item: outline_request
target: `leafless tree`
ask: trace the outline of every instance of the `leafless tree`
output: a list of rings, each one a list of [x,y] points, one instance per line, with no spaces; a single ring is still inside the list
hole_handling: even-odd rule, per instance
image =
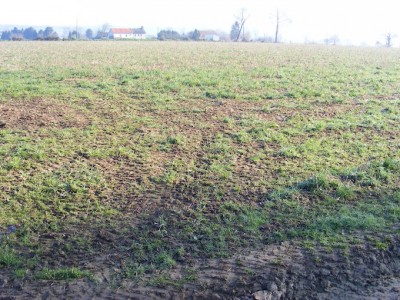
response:
[[[276,23],[275,34],[275,38],[274,42],[277,43],[279,42],[279,32],[280,28],[283,23],[287,23],[291,22],[291,20],[285,16],[280,13],[279,9],[277,9],[276,14]]]
[[[389,48],[393,46],[393,40],[399,36],[395,34],[394,34],[391,32],[386,32],[388,33],[384,34],[384,38],[385,40],[384,45]],[[380,43],[378,45],[378,41],[377,44],[378,46]]]
[[[330,37],[325,39],[324,41],[326,45],[336,45],[339,41],[340,40],[338,35],[333,35]]]
[[[244,8],[242,8],[239,16],[235,16],[236,19],[240,26],[239,25],[239,29],[238,34],[236,38],[236,42],[238,42],[240,38],[241,34],[242,35],[244,40],[245,36],[245,31],[244,27],[246,22],[250,16],[251,15],[246,14],[246,9]]]
[[[392,45],[392,41],[393,37],[392,32],[391,34],[390,32],[386,34],[385,37],[385,43],[386,47],[391,47]]]
[[[110,24],[106,23],[104,23],[101,27],[101,29],[98,34],[99,36],[100,34],[100,38],[107,38],[109,32],[111,28]]]
[[[331,38],[333,45],[337,45],[338,42],[339,44],[340,39],[338,35],[337,36],[336,34],[331,37]]]

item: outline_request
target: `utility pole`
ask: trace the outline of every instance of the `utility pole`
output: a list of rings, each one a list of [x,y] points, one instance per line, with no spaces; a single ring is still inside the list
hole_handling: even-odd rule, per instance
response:
[[[275,39],[275,43],[278,43],[278,36],[279,30],[280,20],[279,15],[279,11],[277,8],[276,17],[276,24]]]
[[[277,9],[276,12],[276,23],[275,34],[275,38],[274,42],[277,43],[279,42],[279,33],[281,25],[285,23],[291,23],[291,20],[285,16],[286,15],[280,13],[279,9]]]
[[[75,29],[76,35],[76,40],[80,39],[78,37],[78,18],[76,18],[76,31]]]

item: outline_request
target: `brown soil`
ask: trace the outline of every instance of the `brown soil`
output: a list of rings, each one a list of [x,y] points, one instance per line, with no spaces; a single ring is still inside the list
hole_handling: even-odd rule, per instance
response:
[[[252,116],[261,120],[273,122],[281,125],[291,118],[300,114],[305,117],[314,119],[319,118],[334,117],[348,111],[362,108],[347,104],[334,104],[330,106],[317,106],[312,110],[303,110],[299,108],[279,108],[279,115],[275,111],[269,112],[262,112],[264,102],[214,101],[189,100],[182,103],[178,112],[173,110],[154,110],[144,104],[141,110],[136,111],[135,114],[145,118],[150,117],[162,123],[157,126],[139,126],[134,134],[139,135],[138,142],[152,136],[156,138],[168,134],[172,136],[179,134],[187,138],[186,145],[172,145],[168,152],[160,150],[157,143],[153,144],[149,150],[148,158],[134,160],[121,157],[115,157],[104,159],[91,159],[91,164],[105,174],[110,188],[110,198],[118,200],[119,205],[126,210],[136,213],[145,211],[150,212],[156,208],[165,207],[171,204],[169,200],[171,193],[170,189],[165,190],[162,185],[157,185],[153,179],[162,177],[166,172],[170,163],[176,159],[189,163],[205,165],[204,161],[207,157],[204,152],[207,147],[213,143],[217,132],[233,134],[232,129],[222,120],[226,117],[230,117],[237,121],[246,116]],[[252,151],[235,158],[235,167],[232,171],[241,183],[240,186],[247,186],[246,190],[239,193],[234,191],[234,198],[239,197],[245,201],[252,202],[252,193],[266,193],[264,188],[261,192],[259,187],[253,187],[254,178],[261,178],[269,176],[268,169],[260,168],[256,164],[249,161],[250,157],[266,147],[275,151],[279,149],[273,142],[266,144],[254,142],[250,148],[247,144],[245,151]],[[192,186],[183,177],[174,182],[174,186]],[[236,182],[225,184],[225,193],[232,193]],[[280,157],[274,156],[263,162],[273,164],[274,160],[281,160]],[[176,199],[180,199],[180,191],[177,187],[172,193],[177,193]],[[189,177],[194,178],[203,175],[190,173]],[[195,107],[198,113],[192,112]],[[144,153],[136,153],[140,156]]]
[[[274,106],[271,106],[265,111],[265,102],[250,102],[228,101],[219,101],[210,109],[206,110],[208,115],[209,111],[217,116],[241,116],[252,115],[257,116],[260,120],[271,121],[278,123],[282,123],[296,116],[300,116],[314,120],[319,119],[324,119],[338,116],[338,115],[346,113],[352,110],[358,110],[363,109],[352,104],[333,104],[329,105],[325,104],[317,105],[319,104],[314,104],[312,109],[302,108],[298,108],[282,107],[278,105]]]
[[[242,254],[238,254],[229,259],[209,259],[188,261],[179,265],[166,274],[172,281],[185,283],[174,285],[166,285],[150,286],[126,280],[116,287],[110,274],[123,264],[123,257],[94,257],[81,268],[94,270],[96,282],[86,279],[59,282],[49,281],[22,282],[10,279],[0,273],[0,299],[235,299],[239,300],[262,299],[400,299],[400,240],[395,236],[386,250],[377,249],[367,242],[362,246],[354,246],[347,251],[341,250],[327,251],[321,248],[309,250],[286,242],[279,245],[270,245],[261,250],[255,250]],[[182,281],[189,268],[195,274],[196,280],[192,282]],[[153,275],[146,279],[153,279],[158,276]]]
[[[89,125],[89,121],[82,112],[80,112],[64,104],[54,103],[48,100],[40,99],[34,99],[36,100],[22,101],[15,101],[4,103],[0,103],[0,128],[20,129],[33,131],[42,128],[81,128]]]
[[[270,102],[271,105],[265,109],[268,102],[240,101],[224,100],[218,101],[200,100],[187,100],[180,104],[177,112],[176,109],[166,110],[154,110],[143,102],[139,115],[144,116],[151,116],[158,120],[162,120],[163,123],[178,130],[184,130],[178,132],[185,134],[185,130],[196,131],[205,131],[197,124],[205,124],[214,130],[223,130],[228,128],[222,121],[224,117],[228,117],[238,120],[244,117],[249,116],[268,122],[273,122],[279,125],[283,124],[295,117],[300,117],[314,121],[320,119],[334,118],[352,111],[355,113],[362,113],[365,107],[351,103],[335,104],[317,103],[313,103],[312,108],[290,107],[281,106],[275,102]]]

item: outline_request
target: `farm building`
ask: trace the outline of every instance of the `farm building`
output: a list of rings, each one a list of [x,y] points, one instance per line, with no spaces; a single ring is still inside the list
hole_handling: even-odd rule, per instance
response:
[[[200,35],[199,40],[208,41],[220,41],[220,38],[216,31],[210,30],[203,30],[205,31],[200,31]]]
[[[140,28],[114,28],[110,29],[108,37],[112,39],[136,39],[141,40],[146,38],[146,33],[143,27],[143,26]]]

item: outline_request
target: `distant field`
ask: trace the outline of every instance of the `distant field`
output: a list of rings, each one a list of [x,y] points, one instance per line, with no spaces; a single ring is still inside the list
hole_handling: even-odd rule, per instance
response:
[[[203,278],[194,265],[205,259],[231,259],[235,254],[288,242],[300,249],[347,249],[367,243],[384,252],[398,241],[400,214],[400,53],[397,49],[356,48],[265,44],[137,42],[16,42],[0,44],[0,297],[2,278],[9,278],[3,287],[12,290],[20,282],[47,286],[43,280],[85,280],[109,287],[157,286],[179,291]],[[249,267],[248,276],[253,276],[256,271]]]

